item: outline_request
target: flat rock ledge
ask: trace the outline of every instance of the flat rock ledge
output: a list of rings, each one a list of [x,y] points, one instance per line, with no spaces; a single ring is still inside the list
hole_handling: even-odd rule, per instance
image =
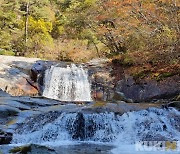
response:
[[[38,94],[38,90],[34,87],[29,84],[28,80],[30,80],[29,76],[31,67],[37,61],[41,59],[33,58],[18,57],[10,56],[6,56],[0,55],[0,88],[4,91],[14,96],[22,95],[33,96],[37,95]],[[0,96],[2,94],[1,90],[0,92]]]

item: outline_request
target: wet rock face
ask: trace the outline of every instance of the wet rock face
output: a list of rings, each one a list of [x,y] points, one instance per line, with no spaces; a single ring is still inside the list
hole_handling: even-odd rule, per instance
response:
[[[77,113],[76,120],[75,120],[72,128],[73,128],[72,134],[72,138],[76,140],[83,140],[85,137],[85,121],[84,117],[82,113]]]
[[[10,143],[12,139],[12,133],[2,131],[1,129],[0,132],[0,145],[5,144],[10,144]]]
[[[0,88],[0,97],[4,97],[11,96],[11,95],[5,92]]]
[[[92,98],[95,100],[102,101],[111,100],[113,96],[113,92],[114,86],[113,82],[114,78],[111,76],[110,71],[112,69],[107,66],[101,67],[96,66],[94,67],[88,67],[89,72],[90,72],[89,74],[91,82]]]
[[[109,154],[111,149],[114,147],[109,145],[90,144],[88,144],[84,143],[82,144],[64,146],[60,146],[51,148],[48,146],[48,147],[40,145],[33,144],[17,147],[12,148],[9,152],[12,153],[31,154],[77,154],[75,153],[82,154]]]
[[[121,68],[118,66],[108,65],[108,63],[104,63],[103,65],[99,65],[102,63],[99,63],[95,64],[91,64],[88,68],[91,80],[92,90],[92,98],[94,98],[94,100],[112,100],[116,99],[116,93],[124,93],[125,97],[121,100],[126,101],[125,99],[124,98],[128,99],[132,99],[127,101],[131,103],[133,99],[134,102],[148,101],[152,99],[160,99],[169,98],[176,95],[180,92],[180,76],[174,76],[166,78],[165,77],[162,81],[158,81],[149,79],[140,79],[137,81],[134,80],[132,76],[129,75],[125,68]]]
[[[33,118],[27,118],[26,122],[19,124],[18,125],[16,131],[16,133],[20,133],[20,134],[24,132],[22,131],[28,131],[26,132],[31,131],[36,131],[40,128],[44,128],[42,127],[48,123],[51,123],[61,115],[61,113],[60,112],[52,111],[51,111],[45,114],[41,114],[37,115],[35,119]],[[36,124],[39,123],[38,125]],[[24,129],[21,129],[22,128]]]
[[[30,69],[31,73],[30,74],[31,79],[35,82],[37,82],[38,76],[39,75],[44,72],[47,68],[46,63],[42,61],[39,61],[35,63],[32,65],[31,71]]]
[[[18,147],[14,147],[14,148],[10,150],[10,153],[17,153],[28,154],[26,153],[31,154],[36,154],[34,153],[39,154],[37,153],[41,154],[39,153],[52,154],[56,154],[55,150],[52,149],[48,147],[34,144],[29,144],[31,145],[27,145]]]
[[[167,104],[162,106],[164,107],[167,108],[169,107],[173,107],[180,111],[180,101],[174,101],[170,102]]]
[[[179,92],[180,94],[180,78],[179,76],[175,76],[170,78],[168,78],[160,82],[158,82],[154,80],[142,80],[137,83],[131,76],[128,77],[119,81],[118,82],[115,87],[115,91],[124,93],[127,98],[130,98],[137,102],[140,101],[147,101],[153,99],[169,98],[170,97],[178,94]]]
[[[0,113],[0,118],[4,118],[10,116],[16,116],[20,111],[18,108],[5,105],[0,105],[0,109],[1,115]]]
[[[37,84],[35,85],[36,84],[32,84],[36,86],[38,91],[39,91],[39,94],[42,94],[43,90],[43,85],[44,81],[43,83],[45,72],[45,71],[47,68],[46,63],[42,61],[40,61],[36,62],[36,63],[32,65],[32,67],[30,71],[30,77],[33,82]]]
[[[37,89],[40,95],[42,95],[44,88],[44,87],[45,71],[52,66],[58,63],[51,61],[37,61],[37,62],[33,64],[30,70],[30,77],[31,79],[34,83],[31,84],[34,85],[36,88],[37,86]]]

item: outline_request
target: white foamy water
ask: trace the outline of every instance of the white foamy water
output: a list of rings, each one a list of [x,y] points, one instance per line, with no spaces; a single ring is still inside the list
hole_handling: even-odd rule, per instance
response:
[[[21,144],[33,143],[52,146],[57,146],[68,145],[83,143],[111,145],[117,147],[110,152],[117,154],[121,151],[125,151],[128,153],[136,150],[135,142],[144,141],[163,141],[167,140],[174,141],[180,141],[180,127],[179,122],[180,116],[180,112],[174,109],[167,110],[152,108],[151,109],[135,112],[127,113],[121,116],[117,115],[113,113],[104,113],[84,114],[78,119],[78,113],[63,113],[53,120],[43,118],[43,115],[39,116],[41,120],[35,121],[36,117],[32,118],[28,121],[23,124],[13,136],[13,144]],[[72,137],[78,133],[83,134],[83,137],[77,138]],[[157,149],[155,153],[165,153],[160,150],[162,149]],[[78,121],[82,121],[79,124]]]
[[[84,70],[82,66],[77,67],[76,65],[72,64],[70,65],[72,66],[68,66],[65,68],[61,67],[57,67],[53,66],[48,70],[46,71],[45,76],[45,88],[42,95],[48,98],[57,99],[63,101],[91,101],[91,88],[90,83],[88,79],[88,75],[87,70]]]

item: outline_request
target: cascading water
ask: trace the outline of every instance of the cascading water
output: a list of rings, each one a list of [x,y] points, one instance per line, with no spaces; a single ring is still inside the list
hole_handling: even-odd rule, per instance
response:
[[[84,154],[84,153],[93,154],[97,152],[95,145],[101,144],[105,145],[101,150],[106,148],[109,146],[111,147],[106,154],[110,151],[115,154],[119,154],[122,151],[128,150],[129,154],[135,153],[135,144],[139,141],[180,141],[180,112],[173,108],[164,109],[152,108],[144,110],[124,113],[122,116],[117,113],[111,112],[106,112],[94,109],[91,105],[86,104],[81,106],[81,109],[78,104],[64,105],[65,104],[58,106],[57,110],[52,109],[48,111],[44,111],[36,115],[33,116],[14,126],[12,145],[31,144],[37,144],[52,147],[58,151],[56,148],[60,147],[60,153],[62,153],[62,146],[70,145],[81,145],[77,148],[83,148],[83,144],[88,144],[84,147],[89,150],[78,152]],[[77,67],[76,65],[72,65],[65,68],[53,66],[45,72],[45,88],[43,94],[46,97],[56,99],[63,101],[91,101],[90,86],[88,79],[88,72],[81,67],[83,66]],[[62,154],[74,154],[74,151],[69,150]],[[89,151],[91,143],[96,152]],[[70,107],[75,108],[73,111]]]
[[[72,113],[50,112],[47,114],[38,115],[38,117],[31,118],[17,128],[16,132],[13,137],[13,143],[34,143],[50,145],[56,145],[64,143],[66,141],[70,141],[72,142],[77,141],[103,143],[108,143],[120,146],[120,145],[125,143],[129,144],[133,144],[137,141],[154,141],[163,140],[176,141],[180,140],[180,123],[179,119],[180,115],[179,111],[172,109],[167,110],[161,109],[152,108],[136,112],[132,112],[126,113],[121,116],[113,113],[95,113],[91,114],[85,113]]]
[[[82,66],[77,67],[75,64],[71,64],[71,66],[67,66],[66,68],[53,66],[45,72],[45,88],[42,95],[48,98],[57,99],[63,101],[91,101],[91,88],[90,84],[88,80],[88,74],[86,70],[84,70]]]

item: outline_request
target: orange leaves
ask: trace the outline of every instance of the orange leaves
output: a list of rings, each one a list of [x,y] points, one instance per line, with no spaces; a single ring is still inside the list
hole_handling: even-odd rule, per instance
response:
[[[113,7],[118,6],[120,2],[117,0],[108,0],[105,5],[108,7]]]
[[[101,14],[96,17],[97,20],[102,21],[108,18],[106,17],[108,16],[104,15]]]
[[[176,10],[176,6],[175,1],[169,0],[109,0],[99,0],[96,10],[95,9],[96,14],[94,17],[96,21],[97,25],[95,26],[95,30],[100,38],[107,37],[108,44],[114,44],[118,46],[119,44],[124,45],[130,50],[149,50],[149,51],[155,48],[161,50],[161,45],[165,50],[164,44],[170,45],[174,43],[177,37],[176,29],[180,29],[179,24],[175,22],[178,21]],[[164,26],[167,26],[166,31],[164,30]],[[114,26],[110,26],[112,22]]]

